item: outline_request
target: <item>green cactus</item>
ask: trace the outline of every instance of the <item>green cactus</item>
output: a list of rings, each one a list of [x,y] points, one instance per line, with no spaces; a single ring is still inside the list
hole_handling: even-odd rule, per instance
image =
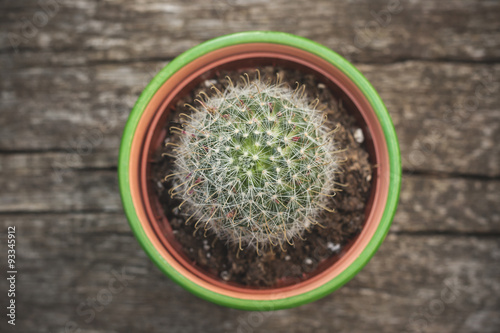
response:
[[[180,114],[185,122],[182,127],[171,127],[172,131],[180,134],[179,144],[173,144],[173,153],[176,158],[175,172],[165,178],[173,177],[174,183],[169,194],[181,197],[180,209],[189,211],[191,215],[185,223],[194,222],[196,230],[202,227],[207,231],[212,230],[218,238],[230,242],[257,248],[283,246],[285,241],[292,245],[294,237],[300,236],[310,225],[319,224],[317,217],[328,205],[328,197],[334,195],[334,175],[337,170],[336,148],[325,125],[326,117],[316,109],[317,100],[311,103],[304,94],[304,87],[293,90],[281,84],[264,83],[259,80],[251,81],[247,75],[244,84],[235,86],[228,77],[228,85],[224,92],[217,90],[214,96],[203,95],[203,99],[196,100],[200,107],[190,106],[193,111],[191,115]]]

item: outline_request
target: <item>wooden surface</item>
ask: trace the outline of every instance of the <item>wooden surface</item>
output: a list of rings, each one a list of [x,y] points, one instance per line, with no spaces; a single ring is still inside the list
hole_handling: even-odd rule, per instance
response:
[[[500,3],[496,1],[400,1],[400,7],[391,7],[390,0],[365,1],[213,0],[179,1],[119,0],[101,1],[0,1],[0,228],[2,271],[6,261],[6,226],[16,226],[18,242],[17,327],[8,326],[2,312],[1,332],[194,332],[500,332]],[[223,308],[198,299],[169,280],[151,263],[132,235],[121,208],[116,176],[118,147],[128,113],[145,85],[161,67],[181,52],[205,40],[231,32],[248,30],[277,30],[297,34],[326,45],[352,61],[379,91],[393,118],[401,144],[404,174],[400,205],[389,236],[369,264],[346,286],[321,300],[295,309],[266,313],[252,313]],[[89,310],[92,300],[104,296],[115,273],[125,271],[125,286],[102,306],[95,304],[94,317]],[[7,283],[0,279],[0,303],[5,312]],[[42,7],[49,8],[49,15],[40,14]],[[29,31],[29,22],[38,25]]]

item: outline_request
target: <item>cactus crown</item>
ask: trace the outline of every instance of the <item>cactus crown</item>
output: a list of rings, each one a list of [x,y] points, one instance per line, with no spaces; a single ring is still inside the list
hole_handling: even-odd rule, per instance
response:
[[[267,246],[282,246],[285,241],[292,245],[294,237],[298,236],[312,224],[317,224],[317,215],[326,208],[327,198],[332,195],[334,174],[337,168],[333,141],[328,138],[327,128],[324,124],[326,117],[305,96],[303,87],[293,90],[281,84],[264,83],[259,80],[251,81],[247,75],[243,84],[235,86],[229,78],[227,87],[223,93],[213,87],[218,92],[213,96],[203,95],[203,99],[196,100],[200,106],[196,108],[191,106],[192,115],[180,114],[186,121],[181,128],[173,126],[172,131],[181,134],[180,141],[173,150],[176,157],[176,171],[167,177],[174,177],[174,185],[169,194],[178,195],[183,201],[178,208],[191,210],[191,215],[186,223],[193,219],[197,230],[202,227],[206,230],[212,230],[219,238],[234,243],[251,246],[257,249]]]

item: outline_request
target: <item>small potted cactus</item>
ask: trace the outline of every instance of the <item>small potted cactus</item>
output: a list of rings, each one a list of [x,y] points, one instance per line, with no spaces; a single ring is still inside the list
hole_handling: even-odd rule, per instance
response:
[[[273,310],[297,306],[322,297],[343,285],[366,264],[383,240],[389,228],[398,200],[401,171],[397,138],[385,107],[372,87],[354,67],[331,50],[303,38],[278,32],[247,32],[220,37],[202,44],[184,53],[169,64],[153,79],[136,103],[125,129],[120,152],[119,173],[122,199],[131,227],[144,249],[161,270],[175,281],[198,296],[222,305],[249,310]],[[338,230],[353,229],[343,241],[332,242]],[[325,95],[346,105],[338,107],[323,105]],[[353,201],[356,209],[345,209]],[[344,129],[343,124],[349,123],[352,128]],[[336,114],[343,114],[343,123]]]

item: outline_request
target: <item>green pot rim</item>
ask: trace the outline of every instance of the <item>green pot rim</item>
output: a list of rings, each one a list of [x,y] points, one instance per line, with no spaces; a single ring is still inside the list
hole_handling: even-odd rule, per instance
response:
[[[357,69],[341,56],[324,46],[305,38],[282,32],[266,31],[249,31],[222,36],[202,43],[184,52],[168,64],[154,77],[141,94],[131,112],[125,127],[120,147],[118,169],[120,192],[125,212],[131,227],[140,244],[151,259],[160,269],[164,273],[181,286],[199,297],[223,306],[246,310],[276,310],[294,307],[314,301],[327,295],[339,288],[355,276],[368,262],[380,246],[388,232],[396,210],[399,197],[401,178],[401,160],[399,146],[395,130],[386,108],[378,94],[369,82]],[[366,247],[350,266],[333,279],[317,288],[305,293],[291,297],[273,300],[250,300],[231,297],[217,293],[202,287],[186,278],[171,266],[154,247],[142,228],[134,207],[131,194],[129,180],[129,163],[131,146],[136,128],[144,110],[153,96],[166,80],[186,64],[203,55],[218,49],[228,46],[246,43],[270,43],[287,45],[310,52],[322,58],[338,68],[348,76],[364,94],[373,108],[378,118],[384,133],[388,148],[390,168],[390,180],[388,197],[381,221],[376,231]]]

